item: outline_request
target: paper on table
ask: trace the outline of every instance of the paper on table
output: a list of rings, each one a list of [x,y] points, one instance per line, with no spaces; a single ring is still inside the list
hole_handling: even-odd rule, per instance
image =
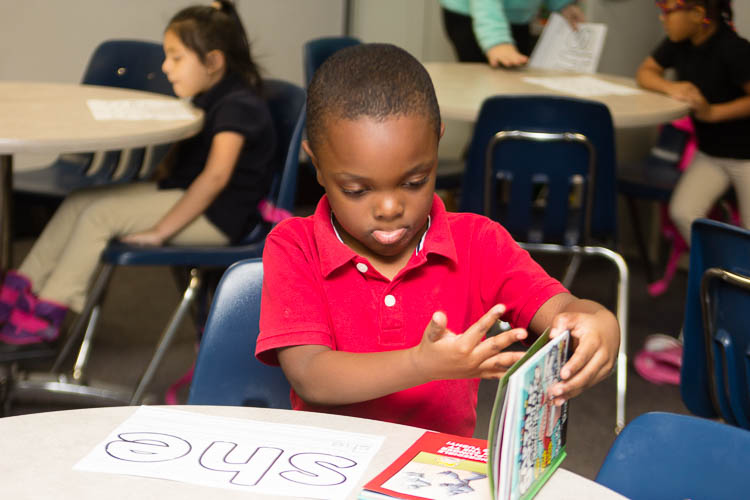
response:
[[[570,77],[524,77],[523,80],[527,82],[545,87],[563,93],[576,95],[582,97],[610,95],[632,95],[642,93],[637,89],[623,85],[612,83],[595,77],[587,76],[572,76]]]
[[[534,68],[574,71],[584,73],[595,73],[597,69],[606,36],[607,26],[601,23],[579,23],[575,31],[560,14],[552,13],[530,57],[528,65]]]
[[[129,99],[112,100],[88,99],[87,104],[95,120],[101,121],[108,120],[191,120],[195,117],[187,104],[177,100]]]
[[[111,432],[109,436],[74,466],[75,470],[142,476],[245,491],[251,493],[326,499],[346,497],[357,483],[384,440],[382,436],[339,431],[329,429],[204,415],[175,410],[141,406],[133,415]]]

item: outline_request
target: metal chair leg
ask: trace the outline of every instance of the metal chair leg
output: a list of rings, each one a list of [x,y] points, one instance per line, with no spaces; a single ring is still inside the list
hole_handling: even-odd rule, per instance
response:
[[[191,269],[190,273],[191,277],[187,288],[180,303],[162,334],[153,356],[137,385],[130,400],[131,405],[139,404],[146,389],[152,380],[155,373],[161,363],[162,359],[172,342],[177,329],[188,312],[201,285],[201,275],[199,269]]]

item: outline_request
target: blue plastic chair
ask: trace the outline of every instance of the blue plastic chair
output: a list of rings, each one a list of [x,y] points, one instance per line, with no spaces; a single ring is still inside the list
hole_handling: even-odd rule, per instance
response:
[[[263,268],[261,259],[248,259],[234,264],[225,272],[216,290],[201,342],[187,404],[206,405],[255,406],[273,408],[290,409],[290,386],[281,368],[264,365],[254,357],[255,343],[258,336]]]
[[[609,451],[596,478],[597,482],[633,500],[656,500],[673,499],[712,500],[745,498],[747,494],[747,465],[750,460],[750,432],[724,424],[692,416],[655,412],[641,415],[629,423],[616,439]]]
[[[362,42],[357,38],[345,36],[335,36],[333,37],[323,37],[310,40],[305,43],[303,47],[303,63],[305,76],[306,86],[308,86],[316,70],[326,59],[339,50],[348,47],[360,44]]]
[[[683,357],[681,375],[681,392],[684,403],[693,414],[709,418],[721,417],[730,424],[750,429],[750,331],[747,320],[750,307],[750,230],[707,219],[698,219],[692,224],[690,262],[685,310]]]
[[[659,202],[667,204],[681,174],[678,167],[688,140],[688,133],[669,124],[664,124],[660,130],[657,142],[643,161],[632,164],[623,165],[618,168],[617,176],[618,192],[625,197],[627,204],[635,238],[646,272],[648,283],[654,282],[655,278],[649,257],[640,219],[635,203],[636,199]]]
[[[264,223],[256,227],[241,244],[221,247],[203,246],[196,247],[182,246],[147,247],[132,246],[116,241],[111,242],[103,252],[100,261],[100,270],[92,286],[81,314],[71,328],[70,333],[51,369],[51,374],[57,374],[73,348],[82,336],[79,352],[73,370],[71,383],[47,385],[45,390],[88,398],[107,403],[122,403],[124,395],[84,384],[89,349],[95,334],[100,310],[106,289],[116,266],[167,266],[190,268],[188,284],[181,300],[159,340],[153,356],[132,394],[124,400],[133,404],[140,403],[148,386],[170,345],[180,323],[187,314],[204,284],[202,270],[223,269],[240,260],[261,256],[266,236],[272,225]],[[293,211],[295,195],[300,145],[305,117],[305,91],[294,84],[279,80],[267,80],[263,84],[279,140],[279,167],[268,198],[278,207],[289,211]],[[16,383],[18,391],[26,389],[32,391],[38,389],[34,384]]]
[[[595,240],[614,240],[616,235],[616,199],[614,133],[610,113],[603,104],[587,100],[549,96],[495,96],[487,99],[481,107],[468,154],[460,203],[460,210],[483,214],[502,223],[520,244],[530,251],[571,255],[571,261],[562,282],[569,287],[583,255],[597,255],[612,261],[618,269],[617,302],[617,316],[621,331],[621,338],[617,372],[617,402],[616,431],[624,427],[627,360],[628,268],[623,258],[611,249],[593,244]]]
[[[63,198],[75,189],[112,183],[126,182],[148,176],[158,161],[166,152],[167,145],[153,147],[150,162],[143,164],[146,159],[146,148],[131,149],[125,164],[119,165],[124,151],[109,151],[103,154],[100,164],[94,161],[94,153],[68,154],[62,155],[52,164],[43,168],[15,173],[13,179],[13,191],[59,199]],[[91,56],[82,80],[83,84],[115,87],[173,95],[172,87],[160,68],[165,55],[161,44],[147,41],[127,40],[109,40],[99,45]]]

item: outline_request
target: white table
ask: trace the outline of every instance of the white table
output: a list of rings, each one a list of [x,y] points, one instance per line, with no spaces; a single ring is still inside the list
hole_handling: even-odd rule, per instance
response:
[[[97,499],[117,500],[124,499],[142,500],[149,498],[189,500],[249,498],[246,493],[149,478],[72,470],[73,465],[85,456],[115,428],[135,411],[135,407],[110,407],[34,414],[0,418],[0,486],[3,498],[18,500],[36,498],[74,498],[78,500]],[[325,414],[255,408],[231,407],[177,406],[171,408],[211,415],[329,428],[338,430],[383,435],[386,439],[352,496],[354,498],[363,485],[392,462],[423,433],[421,429],[376,421]],[[563,469],[558,469],[536,498],[540,500],[583,499],[612,500],[625,498],[594,482]],[[276,496],[259,497],[254,494],[253,498],[280,498]]]
[[[0,81],[0,195],[2,199],[0,207],[0,244],[0,269],[6,269],[9,261],[10,249],[9,209],[12,190],[13,155],[20,153],[65,153],[110,150],[141,147],[172,142],[192,136],[201,130],[203,116],[201,110],[194,110],[192,120],[140,120],[136,121],[116,120],[96,121],[86,105],[88,99],[118,100],[131,99],[176,100],[172,97],[148,92],[107,87],[73,84]]]
[[[539,70],[527,68],[517,69],[497,69],[481,63],[455,63],[433,62],[424,64],[432,79],[443,118],[475,122],[483,101],[488,97],[494,95],[571,95],[525,81],[525,77],[563,77],[584,75],[568,72]],[[682,117],[688,113],[689,107],[684,103],[661,94],[641,89],[640,93],[633,95],[613,95],[593,96],[589,99],[604,103],[610,110],[615,128],[632,128],[656,125]],[[638,87],[633,79],[603,74],[589,75],[608,82],[634,88]]]

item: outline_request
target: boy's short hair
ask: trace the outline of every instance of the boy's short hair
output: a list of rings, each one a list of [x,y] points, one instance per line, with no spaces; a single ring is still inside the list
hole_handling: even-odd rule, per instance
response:
[[[419,61],[403,49],[389,44],[359,44],[338,51],[326,60],[315,73],[308,88],[307,101],[307,135],[312,147],[319,144],[325,131],[326,120],[333,119],[355,120],[364,116],[381,121],[393,116],[418,115],[426,116],[434,127],[436,135],[440,134],[440,113],[433,85],[428,73]]]

